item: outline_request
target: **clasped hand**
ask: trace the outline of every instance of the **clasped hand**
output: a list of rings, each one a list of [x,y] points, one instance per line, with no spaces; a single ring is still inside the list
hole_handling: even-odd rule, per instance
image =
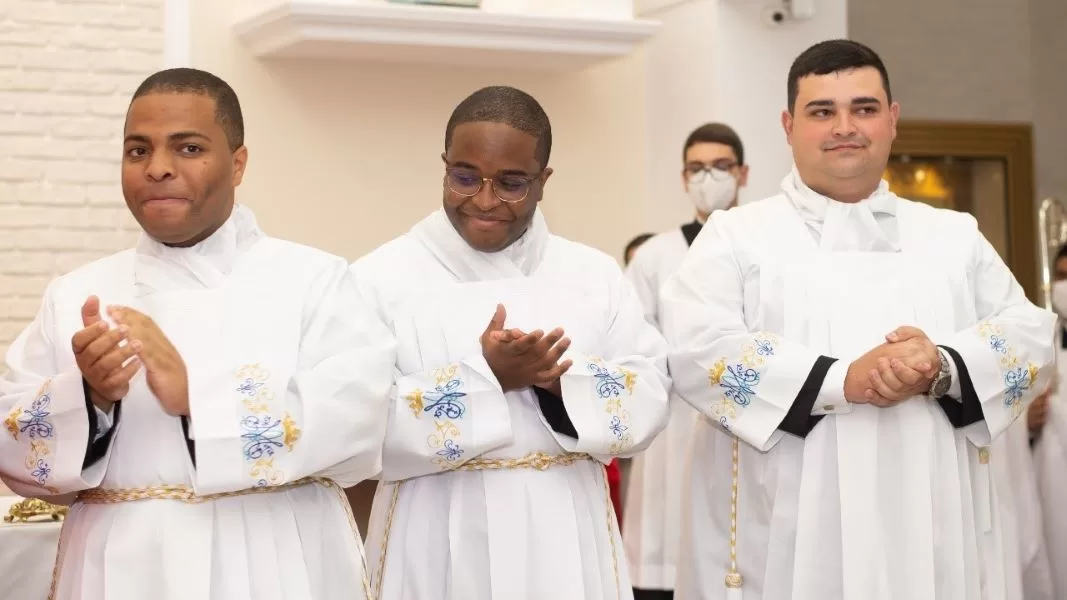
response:
[[[517,329],[505,329],[506,310],[502,305],[498,305],[495,314],[480,338],[483,356],[505,392],[532,386],[537,386],[561,396],[559,379],[571,366],[572,360],[559,361],[570,345],[570,340],[564,336],[564,332],[560,327],[546,334],[539,330],[527,333]]]
[[[129,307],[109,307],[108,313],[118,326],[112,329],[100,315],[100,304],[97,297],[91,295],[82,306],[83,328],[72,336],[72,347],[78,367],[90,388],[90,400],[102,410],[107,411],[128,394],[130,381],[144,365],[147,384],[168,414],[175,416],[188,414],[188,382],[185,364],[179,353],[151,318]]]
[[[876,347],[849,365],[845,383],[845,397],[849,402],[870,404],[881,407],[891,406],[913,396],[926,393],[941,367],[941,359],[936,347],[921,329],[905,326],[897,329],[886,336],[886,342]]]

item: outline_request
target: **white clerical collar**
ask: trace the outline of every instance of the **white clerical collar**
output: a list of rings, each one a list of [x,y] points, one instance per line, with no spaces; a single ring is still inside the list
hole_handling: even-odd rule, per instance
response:
[[[883,180],[871,196],[855,203],[844,203],[829,198],[814,191],[803,182],[795,165],[792,172],[783,179],[781,186],[784,193],[812,232],[820,248],[835,251],[899,251],[901,247],[896,215],[898,198],[888,188],[888,184]]]
[[[785,177],[781,184],[782,189],[793,202],[798,211],[808,220],[820,222],[825,220],[828,207],[833,203],[848,204],[855,206],[865,206],[874,214],[896,215],[896,196],[889,191],[888,183],[883,179],[876,190],[868,197],[856,203],[841,203],[817,192],[810,188],[803,180],[795,165],[790,174]]]
[[[540,210],[536,209],[529,227],[520,238],[504,249],[490,253],[478,251],[470,246],[454,227],[443,210],[437,210],[414,226],[410,234],[422,242],[441,263],[461,281],[481,281],[528,276],[539,266],[548,242],[548,229]]]
[[[179,279],[188,280],[183,283],[191,286],[194,281],[205,287],[214,287],[221,283],[222,278],[229,274],[244,251],[265,235],[259,227],[252,211],[243,205],[236,203],[229,217],[223,225],[206,239],[191,247],[171,247],[162,243],[143,232],[136,247],[138,262],[144,268],[138,269],[138,279],[150,270],[155,271],[166,270]],[[158,288],[158,281],[151,287]]]

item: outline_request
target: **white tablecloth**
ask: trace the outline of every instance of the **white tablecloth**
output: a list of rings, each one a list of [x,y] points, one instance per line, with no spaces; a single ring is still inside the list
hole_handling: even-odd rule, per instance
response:
[[[0,600],[47,600],[62,522],[5,523],[1,520],[8,512],[9,507],[23,498],[13,496],[0,496]]]

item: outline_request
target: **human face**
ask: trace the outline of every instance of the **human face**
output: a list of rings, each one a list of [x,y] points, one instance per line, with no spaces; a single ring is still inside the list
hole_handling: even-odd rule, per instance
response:
[[[737,201],[737,191],[746,184],[749,169],[747,165],[739,165],[737,156],[732,147],[725,144],[714,142],[697,142],[685,150],[683,170],[681,174],[685,191],[689,193],[695,177],[711,177],[706,169],[710,168],[728,173],[737,181],[735,191],[729,206],[735,205]],[[702,219],[706,219],[709,213],[698,208],[697,213]]]
[[[799,173],[805,184],[823,195],[842,202],[856,202],[870,196],[877,188],[887,164],[899,116],[899,104],[889,102],[878,70],[871,66],[821,75],[809,75],[799,79],[796,105],[782,114],[782,122]]]
[[[122,189],[128,207],[142,228],[154,239],[171,246],[192,246],[209,237],[230,217],[234,201],[234,189],[241,183],[248,152],[244,146],[231,153],[227,138],[215,115],[216,102],[207,95],[191,93],[151,93],[133,100],[127,115],[122,166]]]
[[[553,171],[540,165],[537,159],[537,138],[505,124],[488,122],[475,122],[458,125],[453,131],[450,145],[442,156],[447,167],[468,169],[487,178],[509,175],[532,178],[526,198],[516,202],[504,202],[497,197],[490,182],[483,180],[481,188],[474,196],[459,195],[448,187],[447,172],[443,186],[443,207],[452,225],[471,247],[481,252],[494,252],[504,249],[521,237],[531,222],[538,203],[542,199],[544,184]]]
[[[1067,257],[1062,257],[1055,260],[1054,266],[1053,279],[1056,281],[1060,281],[1067,280]]]

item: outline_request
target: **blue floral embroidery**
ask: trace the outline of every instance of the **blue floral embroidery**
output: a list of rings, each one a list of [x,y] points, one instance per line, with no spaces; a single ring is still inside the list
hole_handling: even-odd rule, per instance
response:
[[[30,474],[40,486],[44,486],[48,479],[52,471],[51,466],[43,459],[37,459],[36,467]]]
[[[442,385],[437,385],[434,389],[423,393],[422,398],[430,403],[424,408],[424,412],[431,413],[435,419],[439,419],[443,416],[450,419],[461,419],[465,412],[465,405],[459,400],[467,395],[459,389],[463,386],[461,380],[457,378],[453,378]]]
[[[724,390],[725,396],[741,406],[748,406],[756,394],[755,389],[760,380],[761,376],[757,370],[739,363],[727,366],[725,372],[720,376],[719,384]]]
[[[758,385],[760,384],[767,359],[775,356],[778,340],[776,336],[762,331],[753,335],[752,339],[742,347],[741,359],[729,361],[725,358],[719,359],[708,372],[709,382],[714,390],[721,390],[722,395],[716,399],[711,408],[711,414],[725,430],[729,430],[731,420],[736,419],[738,407],[743,408],[749,406],[756,397]]]
[[[238,393],[249,398],[253,398],[257,396],[265,383],[264,381],[256,381],[251,377],[246,377],[239,385],[237,388]]]
[[[609,448],[609,454],[619,454],[633,445],[633,438],[630,432],[630,415],[623,402],[632,395],[636,379],[636,373],[623,368],[611,368],[598,358],[591,358],[586,365],[586,370],[593,375],[595,395],[598,399],[605,400],[604,411],[609,416],[608,429],[615,440]]]
[[[446,462],[453,462],[459,460],[464,452],[452,439],[446,439],[443,444],[443,448],[435,453],[443,458]]]
[[[604,399],[613,397],[618,398],[623,392],[633,385],[627,381],[628,371],[622,370],[612,373],[599,362],[589,362],[587,365],[588,370],[593,373],[596,380],[596,393],[598,398]]]
[[[995,351],[1002,354],[1007,354],[1008,352],[1007,342],[1005,338],[995,335],[991,335],[989,338],[990,348]]]
[[[58,495],[58,490],[47,485],[54,468],[50,459],[54,450],[51,444],[55,438],[55,426],[51,419],[50,405],[51,397],[49,392],[51,380],[44,383],[31,403],[30,408],[25,410],[18,406],[13,407],[4,422],[9,435],[17,442],[23,433],[28,444],[28,450],[23,463],[28,474],[41,488]]]
[[[19,431],[26,434],[31,439],[47,439],[52,437],[54,432],[54,428],[52,424],[48,419],[50,415],[49,409],[50,401],[50,396],[46,391],[32,402],[30,409],[23,411],[23,416],[18,419]]]
[[[403,395],[416,420],[423,414],[429,414],[433,419],[434,430],[427,438],[427,444],[436,457],[431,460],[445,470],[455,468],[461,460],[464,451],[456,439],[461,436],[461,432],[455,421],[463,418],[466,413],[466,408],[462,400],[467,394],[463,389],[464,381],[459,375],[459,364],[434,370],[435,387],[424,392],[420,388]]]
[[[240,368],[235,375],[237,382],[235,388],[242,414],[239,423],[243,443],[242,451],[249,468],[247,472],[257,487],[282,484],[287,478],[280,467],[275,465],[275,459],[281,460],[283,447],[288,453],[293,451],[302,434],[296,422],[288,412],[283,412],[279,419],[274,404],[274,395],[269,386],[269,372],[255,363]]]
[[[1032,388],[1037,376],[1037,367],[1032,363],[1022,364],[1013,347],[1009,344],[1000,327],[988,322],[981,322],[976,329],[980,336],[986,338],[990,350],[999,354],[998,363],[1002,370],[1002,376],[1004,384],[1003,403],[1016,416],[1022,412],[1022,397]]]
[[[246,460],[256,460],[265,456],[273,456],[276,448],[281,449],[283,445],[282,440],[284,436],[281,420],[275,418],[270,415],[248,416],[241,420],[242,437],[245,441],[244,453]]]

